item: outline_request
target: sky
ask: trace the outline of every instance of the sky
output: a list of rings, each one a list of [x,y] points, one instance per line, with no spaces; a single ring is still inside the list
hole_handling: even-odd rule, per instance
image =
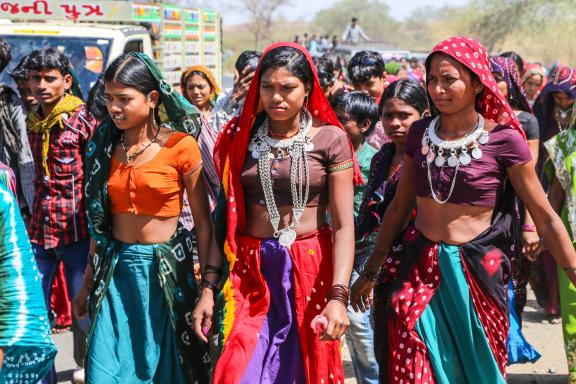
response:
[[[281,11],[286,18],[290,20],[312,20],[316,12],[322,9],[329,7],[338,2],[335,0],[290,0],[290,5],[282,8]],[[469,0],[383,0],[390,8],[390,14],[394,19],[402,20],[408,16],[415,9],[421,6],[426,6],[459,5],[466,4]],[[224,19],[224,24],[237,24],[247,21],[247,16],[241,12],[235,7],[227,7],[226,3],[230,1],[237,3],[233,0],[221,0],[222,5],[220,11]]]

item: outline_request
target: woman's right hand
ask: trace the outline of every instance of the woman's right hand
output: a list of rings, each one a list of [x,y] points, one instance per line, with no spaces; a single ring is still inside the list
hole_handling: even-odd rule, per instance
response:
[[[353,285],[351,289],[351,293],[350,302],[354,310],[357,312],[359,311],[364,312],[373,306],[373,290],[375,283],[371,280],[366,277],[361,273],[360,275]]]
[[[212,321],[214,306],[214,294],[212,290],[213,289],[205,288],[201,291],[201,295],[194,309],[192,314],[193,326],[193,330],[197,337],[207,344],[208,340],[207,335],[208,335],[212,326]]]
[[[90,289],[84,285],[73,301],[72,304],[73,313],[76,318],[81,319],[87,314],[88,310],[88,298]]]

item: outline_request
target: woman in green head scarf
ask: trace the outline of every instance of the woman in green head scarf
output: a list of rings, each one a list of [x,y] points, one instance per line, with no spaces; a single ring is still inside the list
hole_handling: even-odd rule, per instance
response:
[[[108,115],[96,130],[86,152],[86,196],[88,217],[94,253],[86,273],[83,291],[74,302],[75,314],[82,317],[88,309],[92,322],[88,336],[87,381],[95,383],[208,383],[210,364],[205,338],[211,326],[213,296],[221,270],[222,261],[213,245],[213,236],[208,200],[202,175],[202,162],[196,140],[200,127],[199,112],[168,84],[152,61],[144,54],[132,53],[120,56],[107,69],[104,76],[104,93]],[[195,224],[202,275],[200,290],[194,277],[192,254],[193,243],[189,232],[177,224],[182,207],[184,191],[189,199]]]
[[[576,108],[572,107],[572,117],[568,128],[562,131],[543,144],[548,152],[555,171],[555,176],[549,194],[549,199],[554,209],[559,213],[570,234],[573,244],[576,240],[576,118]],[[576,288],[568,279],[564,273],[558,273],[558,281],[565,351],[567,358],[569,374],[569,383],[576,383],[576,319],[574,315],[576,311]]]

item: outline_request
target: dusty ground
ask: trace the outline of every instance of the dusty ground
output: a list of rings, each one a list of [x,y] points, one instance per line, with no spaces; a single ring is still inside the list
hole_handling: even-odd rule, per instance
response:
[[[508,383],[513,384],[565,384],[567,379],[566,361],[563,348],[561,325],[556,322],[551,323],[549,319],[536,304],[534,297],[530,294],[524,317],[524,335],[542,355],[541,359],[534,364],[515,365],[508,368]],[[63,334],[53,335],[59,350],[56,361],[59,383],[69,383],[75,364],[72,358],[72,334],[68,332]],[[346,377],[345,384],[357,383],[354,376],[348,349],[344,345],[344,365]]]

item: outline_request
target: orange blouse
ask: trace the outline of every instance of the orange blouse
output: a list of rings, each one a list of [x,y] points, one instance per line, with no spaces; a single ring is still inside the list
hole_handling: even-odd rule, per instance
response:
[[[183,207],[183,193],[185,189],[182,176],[196,171],[202,167],[201,155],[196,140],[185,133],[175,132],[166,142],[154,158],[142,165],[136,166],[124,164],[112,157],[108,183],[108,194],[112,213],[129,213],[160,217],[178,217]]]

